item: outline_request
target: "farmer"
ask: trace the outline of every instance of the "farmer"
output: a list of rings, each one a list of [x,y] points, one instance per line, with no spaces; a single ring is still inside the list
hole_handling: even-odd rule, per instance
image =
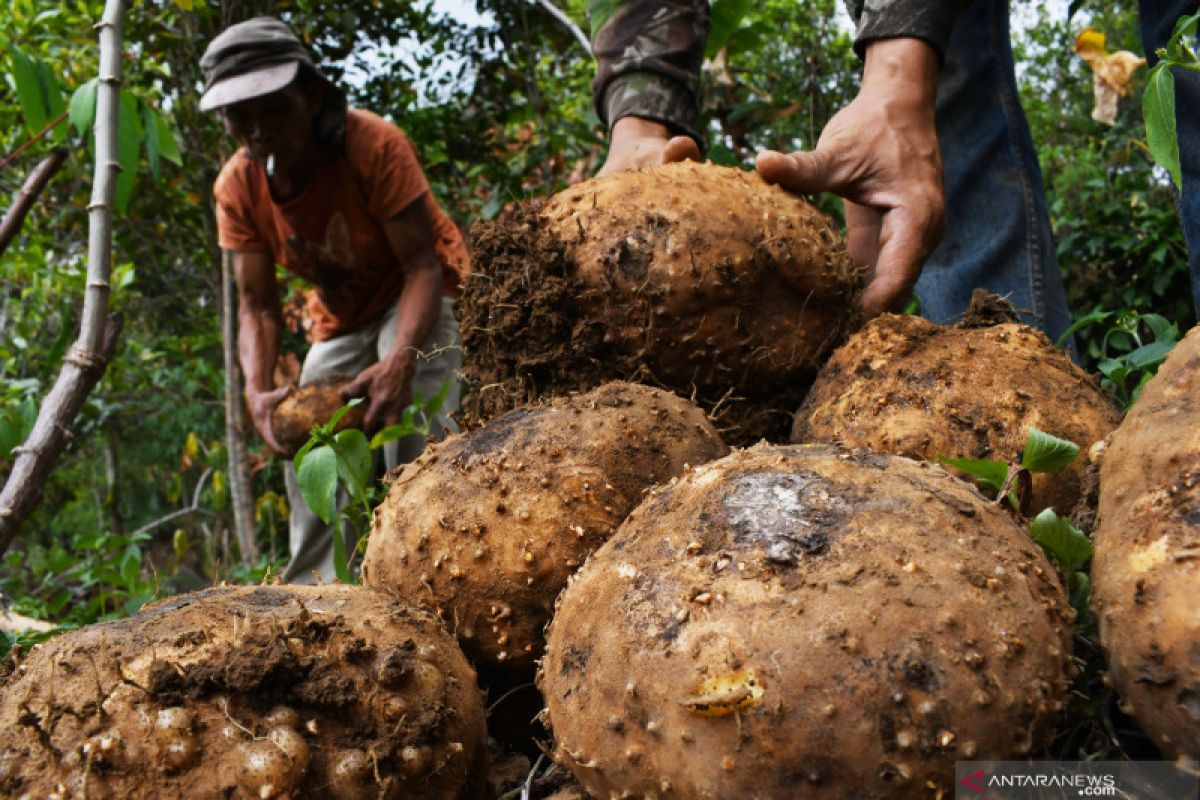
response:
[[[207,81],[200,108],[219,111],[240,149],[225,164],[214,186],[220,247],[230,252],[239,295],[239,357],[246,380],[246,401],[253,426],[273,451],[281,452],[271,428],[272,411],[291,388],[277,385],[273,374],[280,348],[282,319],[277,263],[313,285],[306,302],[312,318],[311,347],[302,366],[300,386],[339,374],[352,378],[343,396],[366,398],[368,432],[398,422],[414,393],[429,399],[448,380],[451,389],[432,426],[432,436],[454,428],[448,414],[459,406],[456,373],[462,362],[452,303],[468,271],[468,254],[458,230],[433,197],[411,142],[398,127],[367,111],[347,107],[346,96],[317,70],[297,36],[281,21],[261,16],[229,27],[210,43],[200,63]],[[334,579],[332,529],[317,518],[302,498],[291,461],[284,466],[289,503],[291,560],[283,578],[296,582]],[[389,467],[414,459],[425,445],[422,437],[412,436],[387,446],[384,457]]]
[[[903,304],[915,284],[924,316],[943,323],[963,314],[977,285],[1008,297],[1029,321],[1056,339],[1070,324],[1036,152],[1018,102],[1006,1],[852,0],[847,3],[858,26],[855,49],[866,62],[858,96],[830,120],[813,151],[760,153],[755,164],[762,177],[799,193],[833,192],[845,198],[848,243],[852,256],[869,266],[870,282],[861,300],[870,315]],[[708,24],[708,3],[703,0],[593,2],[589,6],[597,65],[594,99],[598,114],[610,127],[610,152],[601,173],[700,156],[699,79]],[[1200,118],[1200,74],[1176,70],[1179,137],[1185,180],[1180,210],[1189,252],[1194,295],[1200,313]],[[1178,16],[1196,12],[1196,0],[1141,0],[1141,26],[1147,54],[1164,45]]]

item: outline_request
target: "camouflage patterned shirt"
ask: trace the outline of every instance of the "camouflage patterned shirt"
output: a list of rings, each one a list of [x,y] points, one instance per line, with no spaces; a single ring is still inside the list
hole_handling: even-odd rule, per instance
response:
[[[901,37],[910,37],[922,39],[931,45],[941,54],[945,53],[955,16],[962,8],[969,4],[972,0],[897,0],[846,0],[846,6],[857,27],[855,42],[855,50],[862,58],[866,43],[877,39]]]
[[[597,70],[592,92],[598,117],[609,127],[624,116],[637,116],[665,123],[675,132],[689,134],[702,144],[703,139],[699,131],[700,76],[709,25],[709,3],[705,0],[589,0],[588,10]],[[956,12],[971,0],[846,0],[847,7],[858,28],[854,47],[861,57],[869,40],[896,37],[915,37],[926,41],[944,53]]]
[[[700,76],[705,44],[709,28],[709,3],[704,0],[590,0],[588,8],[597,73],[593,86],[593,96],[597,113],[609,128],[623,116],[637,116],[667,124],[673,131],[693,136],[699,141]]]

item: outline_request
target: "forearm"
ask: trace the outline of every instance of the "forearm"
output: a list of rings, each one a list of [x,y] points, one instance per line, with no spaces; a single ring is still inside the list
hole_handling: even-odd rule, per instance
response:
[[[246,382],[246,393],[261,393],[270,391],[274,388],[274,368],[277,361],[281,341],[282,323],[278,315],[265,308],[255,308],[243,302],[243,307],[239,309],[238,354],[240,363]]]
[[[663,123],[673,132],[687,134],[699,141],[700,73],[709,25],[709,9],[706,0],[673,0],[669,2],[649,2],[645,0],[628,0],[613,7],[613,3],[593,0],[589,8],[597,70],[592,92],[597,113],[610,129],[621,117],[632,116]]]

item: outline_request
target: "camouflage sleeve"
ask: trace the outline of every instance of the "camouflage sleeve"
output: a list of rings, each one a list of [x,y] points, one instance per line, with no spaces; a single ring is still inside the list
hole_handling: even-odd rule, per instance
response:
[[[703,139],[699,130],[700,76],[709,25],[709,5],[707,0],[589,0],[588,11],[597,66],[593,95],[597,114],[609,128],[623,116],[636,116],[664,123],[674,131],[692,136],[703,146]]]
[[[945,53],[955,15],[972,0],[846,0],[846,6],[857,27],[855,49],[860,57],[864,57],[866,45],[872,40],[888,38],[909,37],[922,39],[934,47],[941,56]]]

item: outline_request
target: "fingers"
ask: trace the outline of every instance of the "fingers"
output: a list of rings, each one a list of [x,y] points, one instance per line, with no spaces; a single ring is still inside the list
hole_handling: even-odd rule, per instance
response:
[[[660,163],[674,163],[687,160],[700,161],[701,155],[699,146],[695,140],[688,136],[675,136],[668,141],[662,152]]]
[[[884,217],[880,240],[880,247],[872,278],[862,295],[860,302],[864,315],[870,318],[886,311],[895,310],[907,300],[918,278],[925,259],[931,250],[937,234],[929,226],[930,220],[915,220],[902,209],[895,209]]]
[[[777,184],[790,191],[807,194],[816,194],[827,191],[839,192],[840,187],[834,182],[830,159],[826,151],[819,149],[812,151],[800,151],[789,154],[780,153],[775,151],[762,151],[756,158],[756,169],[766,181]]]

